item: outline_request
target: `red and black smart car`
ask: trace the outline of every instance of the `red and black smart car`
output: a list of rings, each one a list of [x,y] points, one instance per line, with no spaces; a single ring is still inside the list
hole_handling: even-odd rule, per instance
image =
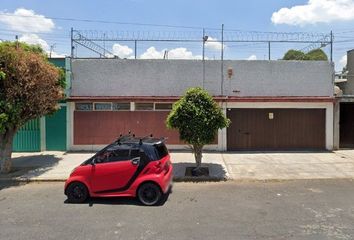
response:
[[[128,197],[137,197],[143,205],[154,205],[158,204],[164,194],[168,193],[172,178],[172,166],[169,153],[164,143],[164,140],[150,137],[139,138],[128,135],[120,137],[118,140],[107,146],[98,152],[92,157],[73,170],[65,184],[65,195],[67,195],[69,202],[76,203],[83,202],[89,197],[117,197],[121,196]]]

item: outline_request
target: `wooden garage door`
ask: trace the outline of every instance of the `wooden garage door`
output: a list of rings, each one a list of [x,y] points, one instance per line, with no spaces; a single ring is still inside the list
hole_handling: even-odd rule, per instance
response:
[[[284,150],[309,149],[325,149],[325,109],[228,109],[227,116],[232,122],[230,126],[227,130],[227,146],[228,150]]]

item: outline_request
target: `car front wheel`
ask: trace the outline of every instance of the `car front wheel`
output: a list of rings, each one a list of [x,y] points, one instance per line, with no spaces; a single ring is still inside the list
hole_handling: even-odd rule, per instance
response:
[[[140,186],[138,190],[137,195],[138,198],[141,203],[148,206],[157,205],[161,199],[162,193],[160,189],[156,184],[152,183],[144,183],[144,184]]]
[[[83,183],[78,182],[74,182],[69,185],[66,192],[67,193],[68,201],[71,203],[81,203],[85,201],[88,197],[89,196],[87,188]]]

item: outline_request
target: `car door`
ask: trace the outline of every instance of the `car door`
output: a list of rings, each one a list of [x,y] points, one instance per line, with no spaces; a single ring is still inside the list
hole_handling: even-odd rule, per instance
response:
[[[116,148],[113,150],[108,149],[102,154],[104,159],[102,162],[96,161],[96,164],[92,166],[92,172],[91,185],[93,192],[97,194],[112,193],[122,191],[124,191],[129,181],[133,176],[137,169],[139,165],[139,161],[132,161],[130,155],[130,151],[129,147],[122,146]]]

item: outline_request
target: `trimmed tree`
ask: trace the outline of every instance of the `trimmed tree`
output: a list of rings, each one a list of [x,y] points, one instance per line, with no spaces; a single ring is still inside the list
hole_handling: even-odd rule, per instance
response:
[[[212,143],[217,135],[218,130],[229,126],[230,122],[223,113],[220,107],[206,91],[198,87],[194,88],[191,88],[186,92],[184,96],[175,103],[172,110],[168,116],[166,123],[168,128],[172,129],[176,129],[179,131],[180,139],[191,145],[195,158],[197,170],[200,168],[202,160],[202,152],[204,145]]]
[[[307,53],[305,53],[299,50],[295,50],[291,49],[292,50],[288,50],[283,57],[282,60],[306,60],[323,61],[327,61],[328,59],[328,58],[325,52],[321,49],[316,49],[312,50]]]
[[[28,45],[23,43],[3,42],[0,45],[0,151],[1,173],[9,173],[11,169],[12,144],[15,133],[20,127],[28,121],[58,110],[58,101],[64,98],[63,89],[63,76],[58,68],[48,62],[46,56],[40,47]]]
[[[321,49],[315,49],[310,51],[305,55],[307,56],[307,60],[312,60],[323,61],[327,61],[328,59],[328,58],[325,52]]]
[[[283,60],[304,60],[305,58],[305,53],[299,50],[295,50],[291,49],[292,50],[287,51],[283,57],[282,61]]]

